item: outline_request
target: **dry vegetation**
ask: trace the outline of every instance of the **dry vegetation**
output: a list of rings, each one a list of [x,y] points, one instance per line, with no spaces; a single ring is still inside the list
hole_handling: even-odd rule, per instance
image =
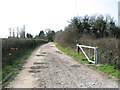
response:
[[[119,49],[119,38],[120,30],[119,28],[115,26],[115,22],[111,19],[112,20],[106,20],[102,17],[101,16],[96,18],[91,17],[93,18],[87,17],[86,16],[82,19],[78,17],[72,19],[69,25],[69,26],[66,27],[64,31],[59,31],[56,33],[55,40],[58,44],[65,48],[70,49],[74,51],[77,49],[76,44],[87,45],[93,46],[95,47],[99,47],[99,59],[98,57],[99,63],[108,64],[114,66],[118,69],[119,68],[120,70],[120,62],[119,60],[120,56],[118,55]]]

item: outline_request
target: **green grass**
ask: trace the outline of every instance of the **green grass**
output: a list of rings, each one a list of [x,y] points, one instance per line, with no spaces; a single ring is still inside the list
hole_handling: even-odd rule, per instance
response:
[[[32,53],[33,49],[28,49],[30,50],[27,50],[22,54],[18,57],[14,59],[12,65],[7,65],[3,68],[2,69],[2,79],[3,79],[7,76],[8,76],[9,73],[16,68],[16,64],[17,66],[21,60],[23,64],[25,60],[25,59],[29,57],[28,56]],[[17,68],[19,68],[18,65]]]
[[[4,87],[12,80],[13,80],[16,75],[17,74],[18,74],[21,69],[21,67],[25,62],[28,57],[29,57],[36,47],[40,46],[41,44],[42,46],[42,43],[38,45],[33,47],[33,48],[27,50],[22,54],[18,56],[20,57],[15,58],[12,63],[12,65],[7,65],[3,68],[2,69],[2,78],[0,78],[0,81],[4,79],[5,79],[6,75],[7,77],[11,71],[15,70],[14,75],[9,79],[11,80],[9,80],[1,86]],[[20,63],[21,63],[21,65],[17,65]]]
[[[17,70],[16,70],[13,75],[7,82],[2,85],[2,87],[3,87],[7,86],[10,82],[10,81],[14,80],[14,79],[19,72],[20,70],[21,69]]]
[[[70,50],[68,50],[58,45],[56,45],[57,48],[67,54],[73,56],[73,57],[82,61],[86,63],[91,64],[91,62],[88,62],[88,61],[85,56],[81,55],[77,55],[79,54]]]
[[[118,78],[118,73],[119,73],[117,69],[116,71],[114,66],[111,66],[107,64],[102,64],[99,66],[95,66],[95,68],[106,73],[116,77]]]
[[[117,70],[116,70],[114,66],[111,66],[107,64],[102,64],[98,66],[94,66],[94,69],[96,69],[100,71],[104,72],[109,75],[116,76],[114,77],[120,78],[120,72]],[[88,61],[85,57],[86,56],[81,55],[78,55],[77,53],[70,50],[68,50],[58,45],[56,45],[57,48],[63,52],[74,57],[74,58],[78,59],[82,61],[82,63],[87,63],[92,64],[89,62]],[[93,59],[95,57],[92,56],[91,58]]]
[[[2,71],[0,71],[0,81],[2,81]]]

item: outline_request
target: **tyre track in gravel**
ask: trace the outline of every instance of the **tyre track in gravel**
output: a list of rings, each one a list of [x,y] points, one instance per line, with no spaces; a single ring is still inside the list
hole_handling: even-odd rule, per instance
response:
[[[27,60],[27,63],[23,66],[23,70],[16,76],[15,80],[14,80],[6,87],[21,88],[59,88],[118,88],[118,86],[117,82],[111,80],[103,76],[97,72],[91,69],[86,66],[81,64],[77,61],[75,60],[71,57],[66,55],[60,51],[56,48],[54,43],[48,43],[36,49]]]

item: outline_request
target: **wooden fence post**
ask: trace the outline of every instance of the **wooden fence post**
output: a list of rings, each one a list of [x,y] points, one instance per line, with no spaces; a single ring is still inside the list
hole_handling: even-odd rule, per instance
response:
[[[78,54],[79,56],[80,47],[78,45]]]

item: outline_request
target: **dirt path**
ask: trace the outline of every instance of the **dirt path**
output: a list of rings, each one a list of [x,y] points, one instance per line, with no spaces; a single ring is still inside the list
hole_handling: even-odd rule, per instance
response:
[[[16,77],[7,87],[10,88],[48,88],[117,88],[118,86],[118,84],[117,83],[102,76],[100,74],[84,65],[82,65],[77,61],[70,57],[66,55],[57,49],[53,43],[49,43],[40,47],[33,52],[31,56],[27,59],[27,63],[24,65],[23,69]]]

